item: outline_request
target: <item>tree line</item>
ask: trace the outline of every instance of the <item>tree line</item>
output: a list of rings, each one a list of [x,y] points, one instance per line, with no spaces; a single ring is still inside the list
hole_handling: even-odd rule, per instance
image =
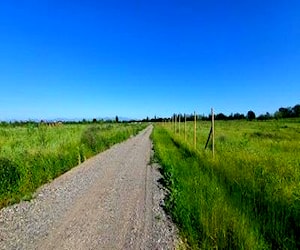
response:
[[[237,113],[233,113],[229,115],[228,116],[222,113],[219,113],[215,114],[215,120],[251,120],[249,121],[256,120],[266,120],[286,118],[295,118],[300,117],[300,105],[298,104],[293,107],[282,107],[277,110],[274,114],[267,112],[263,114],[257,116],[254,111],[250,110],[245,114]],[[157,122],[170,121],[175,119],[175,117],[178,121],[179,117],[182,122],[185,118],[188,121],[193,121],[194,119],[194,114],[173,114],[171,118],[159,118],[155,117],[151,119],[147,118],[141,121],[148,122]],[[197,115],[197,120],[207,121],[211,120],[211,114],[207,116],[203,114],[204,115]]]
[[[295,118],[300,117],[300,104],[298,104],[293,107],[282,107],[277,110],[274,114],[267,112],[258,116],[256,115],[254,111],[250,110],[245,114],[237,113],[233,113],[228,116],[222,113],[215,114],[215,120],[266,120],[288,118]],[[170,121],[176,117],[177,121],[180,116],[181,121],[183,121],[185,116],[187,121],[194,121],[194,114],[175,114],[171,117],[166,118],[158,117],[151,118],[147,117],[143,119],[121,121],[117,115],[114,119],[97,119],[95,118],[90,120],[84,119],[77,121],[60,121],[57,123],[66,124],[80,124],[103,123],[116,123],[123,122],[121,123],[144,122],[159,122]],[[34,126],[38,126],[41,124],[45,123],[42,119],[40,122],[34,121],[9,121],[11,122],[4,121],[0,121],[0,126],[27,126],[29,125]],[[197,115],[197,120],[207,121],[211,120],[211,114],[207,116],[203,114],[204,115]]]

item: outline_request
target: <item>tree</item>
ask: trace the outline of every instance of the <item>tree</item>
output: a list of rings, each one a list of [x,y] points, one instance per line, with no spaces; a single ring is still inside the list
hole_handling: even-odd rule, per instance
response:
[[[285,108],[281,107],[280,109],[279,107],[279,111],[282,115],[282,118],[288,118],[292,117],[292,109],[291,107]]]
[[[292,110],[293,110],[293,115],[294,113],[295,117],[300,117],[300,105],[295,105]]]
[[[236,113],[233,115],[233,119],[236,120],[245,119],[245,118],[244,114]]]
[[[257,120],[264,121],[271,119],[272,119],[272,117],[270,113],[268,111],[266,114],[262,114],[257,117]]]
[[[115,119],[116,123],[120,122],[119,121],[119,119],[117,115]]]
[[[220,113],[216,115],[215,118],[217,120],[226,120],[229,118],[227,116],[222,113]]]
[[[251,121],[255,119],[256,117],[255,113],[251,110],[249,111],[248,111],[247,115],[247,119]]]
[[[276,119],[283,118],[289,118],[297,116],[297,106],[298,106],[300,105],[296,105],[294,108],[288,107],[287,108],[283,107],[279,108],[279,110],[275,112],[275,117]]]

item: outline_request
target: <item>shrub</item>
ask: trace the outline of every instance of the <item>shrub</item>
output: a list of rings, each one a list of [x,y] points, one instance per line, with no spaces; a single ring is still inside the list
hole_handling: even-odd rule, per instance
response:
[[[100,130],[100,128],[96,126],[90,126],[92,127],[88,127],[82,134],[81,139],[81,143],[87,146],[91,151],[95,153],[97,152],[97,148],[99,141],[98,135]]]

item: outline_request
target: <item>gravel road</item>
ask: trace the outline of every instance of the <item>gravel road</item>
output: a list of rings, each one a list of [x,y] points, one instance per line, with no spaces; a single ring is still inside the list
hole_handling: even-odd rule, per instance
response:
[[[157,181],[161,177],[156,166],[149,165],[152,145],[149,137],[153,128],[150,126],[135,137],[114,146],[108,150],[92,158],[56,179],[40,188],[35,194],[31,201],[26,201],[4,208],[0,212],[0,249],[174,249],[179,242],[176,229],[164,212],[162,207],[165,190]]]

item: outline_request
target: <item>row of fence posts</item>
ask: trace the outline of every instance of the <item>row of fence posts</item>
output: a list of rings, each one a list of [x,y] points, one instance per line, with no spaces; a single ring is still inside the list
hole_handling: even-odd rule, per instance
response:
[[[206,149],[208,145],[210,140],[211,140],[212,146],[212,152],[213,158],[215,155],[215,127],[214,114],[214,110],[215,109],[211,108],[211,128],[209,133],[208,138],[206,142],[205,149]],[[177,133],[177,127],[179,135],[181,132],[181,115],[174,115],[171,120],[174,129],[174,133]],[[194,124],[193,143],[195,150],[197,146],[197,116],[195,111],[194,113]],[[184,115],[184,139],[186,142],[187,138],[187,126],[186,128],[187,118],[185,113]],[[178,126],[177,124],[178,122]]]

